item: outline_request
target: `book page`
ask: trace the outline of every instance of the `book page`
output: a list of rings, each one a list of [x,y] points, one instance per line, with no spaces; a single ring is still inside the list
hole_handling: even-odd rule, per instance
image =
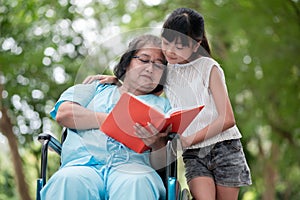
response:
[[[165,115],[166,118],[168,118],[172,115],[174,115],[182,111],[186,111],[194,109],[200,107],[200,105],[196,106],[192,106],[180,107],[173,108],[168,111]]]
[[[182,134],[184,131],[199,113],[203,108],[205,106],[198,106],[196,107],[189,107],[188,109],[180,110],[180,108],[173,111],[169,118],[168,118],[166,122],[165,127],[169,125],[170,124],[172,124],[172,132],[175,132],[179,134]]]

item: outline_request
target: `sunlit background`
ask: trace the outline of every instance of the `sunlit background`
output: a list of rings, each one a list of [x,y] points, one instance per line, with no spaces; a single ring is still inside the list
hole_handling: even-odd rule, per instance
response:
[[[119,56],[126,47],[130,38],[139,33],[153,31],[158,34],[164,20],[171,11],[179,7],[190,7],[202,13],[206,21],[206,29],[213,56],[221,65],[225,72],[228,89],[238,126],[243,134],[242,142],[252,173],[253,185],[241,189],[239,199],[281,199],[300,199],[300,162],[299,158],[300,136],[300,80],[299,54],[300,50],[300,11],[299,0],[238,0],[197,0],[187,1],[183,4],[181,0],[130,0],[126,1],[108,0],[80,0],[36,1],[0,0],[0,126],[0,199],[7,200],[26,199],[35,199],[36,180],[39,176],[40,160],[40,145],[36,138],[39,133],[48,132],[59,138],[61,129],[50,117],[49,113],[61,92],[73,84],[80,83],[87,75],[103,73],[111,75],[111,70]],[[55,172],[59,166],[59,158],[52,152],[49,158],[49,176]],[[180,164],[179,176],[184,187],[183,168]]]

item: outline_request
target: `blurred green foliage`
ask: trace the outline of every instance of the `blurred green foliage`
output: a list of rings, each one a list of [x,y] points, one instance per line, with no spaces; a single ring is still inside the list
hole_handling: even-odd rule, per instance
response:
[[[99,73],[110,73],[109,67],[117,57],[115,52],[111,53],[110,49],[114,43],[115,35],[126,33],[139,28],[154,27],[160,28],[167,15],[177,7],[190,7],[202,13],[206,21],[206,27],[214,58],[220,62],[225,72],[230,96],[235,113],[237,123],[243,135],[244,149],[252,171],[253,185],[241,189],[240,199],[297,199],[300,195],[300,164],[298,147],[300,147],[300,80],[300,56],[300,8],[298,0],[238,0],[187,1],[183,5],[180,0],[149,1],[145,0],[111,1],[69,1],[29,0],[25,1],[13,0],[0,0],[0,84],[2,88],[1,109],[6,108],[13,125],[12,129],[18,140],[19,150],[31,196],[35,199],[35,181],[39,174],[40,146],[35,137],[41,132],[52,132],[59,137],[60,127],[49,116],[49,112],[62,91],[71,85],[80,82],[88,75]],[[14,181],[14,175],[6,138],[0,133],[0,170],[0,199],[18,199]],[[50,155],[49,170],[51,175],[57,168],[58,158],[54,155]],[[121,44],[116,43],[116,52],[122,50],[122,45],[127,45],[125,37]]]

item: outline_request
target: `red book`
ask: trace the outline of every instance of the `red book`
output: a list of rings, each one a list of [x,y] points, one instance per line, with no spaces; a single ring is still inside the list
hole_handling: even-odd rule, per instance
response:
[[[204,106],[199,106],[178,110],[172,110],[166,114],[159,111],[155,108],[140,100],[133,95],[128,93],[124,93],[119,100],[113,109],[109,114],[106,119],[103,123],[100,129],[107,135],[122,143],[126,146],[130,148],[138,153],[141,153],[149,149],[138,136],[135,135],[134,125],[137,123],[141,124],[143,126],[147,126],[148,121],[161,132],[167,128],[169,124],[172,124],[172,131],[170,132],[175,132],[181,135],[184,131],[203,108]]]

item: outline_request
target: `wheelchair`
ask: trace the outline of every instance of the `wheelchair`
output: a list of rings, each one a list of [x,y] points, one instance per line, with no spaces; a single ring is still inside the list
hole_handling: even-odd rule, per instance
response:
[[[180,184],[177,178],[177,144],[179,141],[179,136],[175,133],[169,135],[166,147],[166,153],[167,157],[166,162],[166,167],[162,170],[158,170],[157,172],[162,179],[166,188],[166,200],[190,200],[190,194],[187,188],[182,189]],[[42,133],[38,135],[38,141],[42,144],[41,151],[41,163],[40,176],[37,180],[36,200],[40,200],[40,193],[41,189],[45,186],[47,180],[47,175],[48,149],[49,149],[55,152],[60,156],[61,154],[61,149],[64,141],[67,136],[67,129],[63,128],[61,139],[61,141],[57,140],[55,137],[50,134],[46,133]]]

